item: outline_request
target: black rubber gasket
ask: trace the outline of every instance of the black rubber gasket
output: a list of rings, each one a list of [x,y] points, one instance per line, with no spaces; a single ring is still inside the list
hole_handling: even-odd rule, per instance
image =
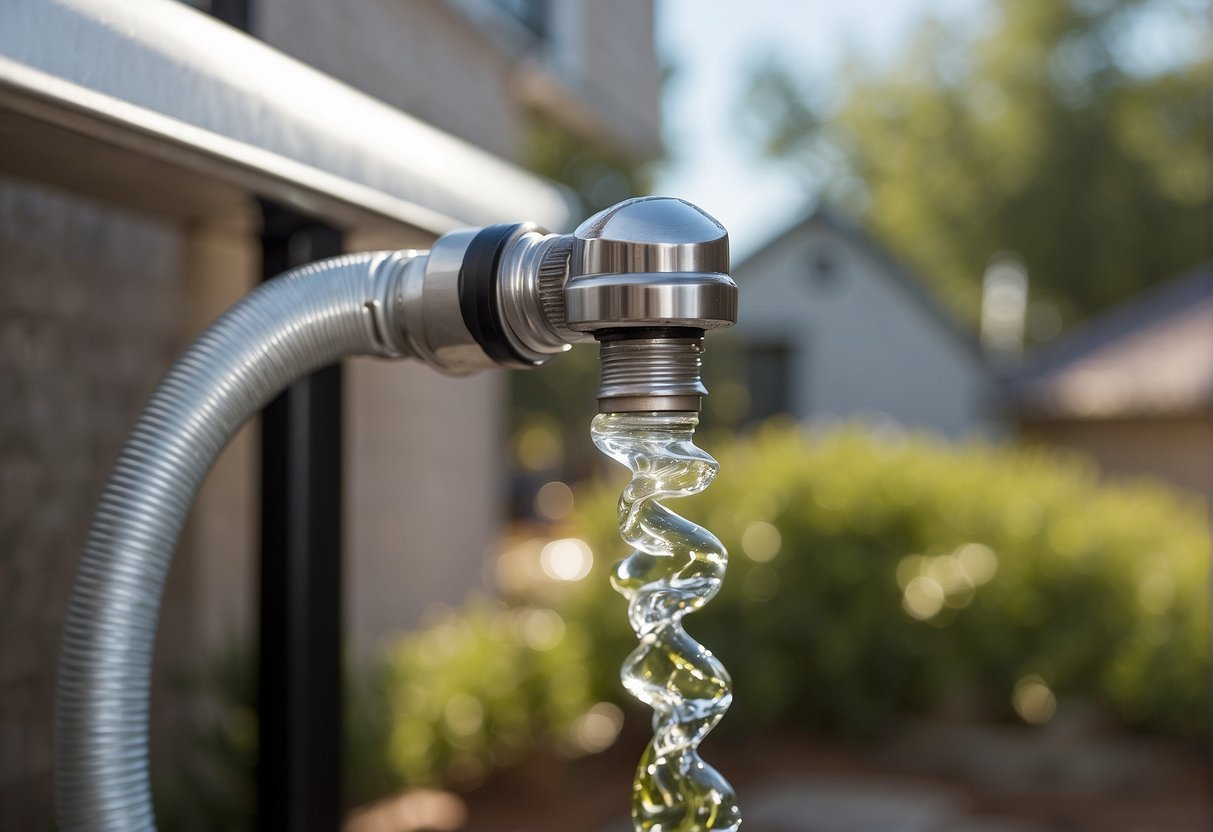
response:
[[[640,327],[619,327],[600,330],[593,335],[598,342],[608,341],[663,338],[669,339],[698,338],[704,337],[704,330],[699,328],[667,326],[644,326]]]
[[[499,303],[498,287],[499,281],[498,266],[506,243],[523,224],[499,224],[484,228],[473,238],[464,255],[459,275],[458,288],[461,315],[469,331],[488,356],[503,366],[529,368],[536,365],[517,351],[509,340]]]

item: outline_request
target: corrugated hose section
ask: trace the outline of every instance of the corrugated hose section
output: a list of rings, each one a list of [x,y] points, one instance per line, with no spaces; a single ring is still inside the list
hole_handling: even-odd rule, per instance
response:
[[[179,532],[197,490],[217,455],[241,426],[294,379],[354,354],[401,355],[399,348],[385,341],[394,285],[408,256],[403,253],[373,253],[340,257],[302,267],[262,285],[224,315],[189,347],[153,394],[126,441],[100,499],[79,567],[68,613],[60,660],[55,721],[56,787],[60,829],[131,832],[155,829],[148,770],[148,709],[153,647],[164,581]]]

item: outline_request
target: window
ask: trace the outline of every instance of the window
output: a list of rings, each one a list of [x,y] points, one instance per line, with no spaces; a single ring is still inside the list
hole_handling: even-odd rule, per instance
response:
[[[817,293],[823,295],[835,294],[844,285],[844,279],[840,254],[832,246],[822,245],[809,250],[806,270],[810,287]]]
[[[791,350],[787,342],[753,343],[747,349],[746,359],[748,384],[750,396],[749,421],[759,421],[778,414],[791,413],[791,357]]]

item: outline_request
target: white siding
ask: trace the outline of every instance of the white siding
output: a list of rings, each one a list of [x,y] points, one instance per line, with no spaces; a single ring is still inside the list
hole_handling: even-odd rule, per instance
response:
[[[820,223],[812,223],[755,256],[738,271],[742,290],[739,330],[749,342],[785,341],[792,349],[790,404],[796,418],[816,423],[840,419],[889,416],[906,427],[930,429],[953,437],[988,428],[986,413],[992,393],[991,382],[975,350],[915,296],[900,278],[888,274],[884,263],[869,250]],[[815,265],[820,256],[833,263],[830,277],[819,276]]]

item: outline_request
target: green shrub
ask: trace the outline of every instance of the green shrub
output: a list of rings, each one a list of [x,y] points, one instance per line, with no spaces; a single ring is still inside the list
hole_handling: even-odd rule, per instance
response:
[[[720,727],[723,732],[799,726],[853,736],[871,735],[895,715],[957,707],[989,717],[1011,716],[1013,699],[1029,722],[1046,719],[1054,701],[1097,701],[1127,724],[1204,738],[1208,730],[1209,672],[1207,608],[1209,537],[1201,502],[1153,482],[1101,484],[1091,464],[1056,451],[944,443],[925,438],[882,440],[856,428],[811,437],[791,427],[769,426],[748,439],[701,443],[721,460],[721,475],[704,493],[668,505],[719,535],[732,554],[725,586],[712,604],[685,620],[688,630],[720,657],[734,678],[736,703]],[[597,557],[589,577],[571,584],[541,581],[516,609],[479,600],[400,640],[387,658],[386,682],[389,768],[410,784],[467,781],[541,743],[569,747],[570,732],[595,702],[606,699],[629,706],[618,680],[618,666],[636,642],[626,623],[625,602],[609,588],[608,570],[628,550],[618,537],[615,506],[627,473],[619,467],[616,477],[578,490],[572,533],[588,541]]]
[[[1009,714],[1016,684],[1039,677],[1064,705],[1068,697],[1100,700],[1128,724],[1203,736],[1208,730],[1209,672],[1207,607],[1209,535],[1201,502],[1152,482],[1100,484],[1090,463],[1052,451],[943,443],[925,438],[884,442],[856,428],[810,438],[790,427],[771,426],[740,442],[704,444],[721,460],[721,473],[710,489],[669,506],[718,534],[732,554],[725,586],[712,604],[686,620],[688,630],[720,657],[733,674],[737,703],[722,728],[801,725],[848,734],[870,734],[895,713],[958,705],[992,714]],[[615,526],[615,504],[627,472],[620,468],[618,478],[579,492],[575,525],[597,554],[595,569],[560,612],[586,627],[598,660],[592,669],[598,695],[618,690],[615,669],[634,641],[624,622],[624,602],[610,590],[606,576],[611,564],[626,553]],[[1029,697],[1019,704],[1026,719],[1047,718],[1046,705]]]
[[[551,609],[512,607],[476,599],[459,611],[450,611],[422,629],[399,640],[387,656],[384,691],[389,710],[388,760],[393,772],[410,785],[476,782],[489,768],[509,763],[539,743],[565,747],[579,719],[592,708],[587,671],[590,665],[589,645],[579,628],[569,626]]]

